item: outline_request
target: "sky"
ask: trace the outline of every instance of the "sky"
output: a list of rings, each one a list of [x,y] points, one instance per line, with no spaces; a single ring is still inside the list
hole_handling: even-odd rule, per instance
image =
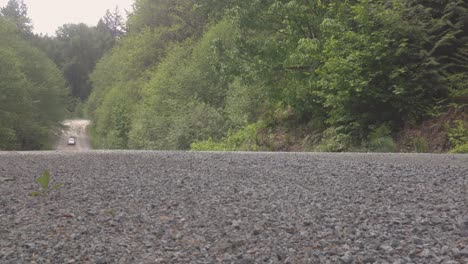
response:
[[[64,24],[71,23],[84,23],[90,26],[95,26],[101,17],[102,18],[105,14],[107,9],[113,11],[117,5],[123,16],[126,10],[131,11],[134,0],[24,0],[24,1],[28,8],[28,16],[31,18],[34,28],[33,32],[38,33],[47,34],[50,36],[55,34],[56,29]],[[0,0],[0,7],[4,7],[8,2],[8,0]]]

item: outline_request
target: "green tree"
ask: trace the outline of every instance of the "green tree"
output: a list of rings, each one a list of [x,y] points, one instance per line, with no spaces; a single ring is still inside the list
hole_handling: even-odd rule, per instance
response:
[[[0,120],[0,149],[43,149],[49,147],[51,137],[53,132],[60,127],[60,123],[66,113],[66,106],[67,92],[64,80],[54,63],[42,52],[23,39],[15,25],[8,21],[0,18]]]
[[[0,9],[0,15],[2,16],[11,22],[16,25],[16,29],[20,32],[28,35],[32,34],[33,27],[30,19],[27,14],[27,7],[22,0],[9,0],[6,6]]]
[[[109,32],[114,39],[118,39],[126,33],[126,28],[123,17],[122,16],[119,11],[118,7],[116,7],[114,11],[107,10],[105,15],[98,23],[98,28],[103,27]]]
[[[93,70],[98,59],[102,57],[105,52],[113,45],[108,42],[107,36],[98,31],[95,27],[89,27],[84,24],[68,24],[61,27],[56,31],[57,36],[55,40],[57,42],[58,48],[61,52],[55,61],[63,70],[64,75],[71,89],[72,95],[84,101],[89,95],[92,89],[88,76]]]

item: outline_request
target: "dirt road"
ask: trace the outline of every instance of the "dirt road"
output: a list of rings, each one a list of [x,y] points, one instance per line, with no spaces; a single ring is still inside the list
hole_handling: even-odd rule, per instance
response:
[[[89,138],[86,132],[86,127],[90,124],[90,120],[67,120],[63,123],[67,128],[63,131],[61,136],[55,147],[56,150],[67,151],[85,151],[91,149]],[[75,137],[76,141],[76,145],[68,145],[68,140],[71,136]]]

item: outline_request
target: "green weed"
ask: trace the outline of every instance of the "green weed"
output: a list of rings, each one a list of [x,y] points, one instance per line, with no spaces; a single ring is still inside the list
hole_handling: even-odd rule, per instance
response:
[[[64,185],[60,183],[51,185],[50,187],[50,181],[51,179],[50,172],[47,170],[43,172],[43,173],[40,177],[36,178],[36,181],[39,185],[41,190],[39,191],[35,191],[30,193],[31,196],[36,197],[34,196],[39,196],[48,195],[51,191],[56,190],[62,187]]]
[[[110,209],[106,211],[105,210],[105,214],[109,216],[114,217],[116,214],[117,210],[115,209]]]
[[[429,151],[429,146],[427,141],[424,137],[418,136],[413,139],[413,143],[414,149],[417,153],[428,153]]]

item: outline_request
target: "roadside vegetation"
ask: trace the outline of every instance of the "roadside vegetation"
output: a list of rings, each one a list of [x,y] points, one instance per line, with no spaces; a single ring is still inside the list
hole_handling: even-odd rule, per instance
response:
[[[452,148],[462,152],[467,138],[454,141],[450,135],[466,132],[466,114],[468,71],[468,22],[466,1],[428,1],[418,0],[369,1],[289,1],[270,0],[266,1],[158,0],[137,0],[127,23],[128,32],[98,64],[91,76],[94,89],[85,107],[95,124],[95,140],[101,148],[222,150],[274,150],[414,152],[445,151]],[[425,122],[435,120],[457,106],[462,116],[452,116],[442,123],[445,147],[435,150],[429,137],[405,138],[404,129],[417,130]],[[404,141],[411,141],[411,148],[405,148]]]

